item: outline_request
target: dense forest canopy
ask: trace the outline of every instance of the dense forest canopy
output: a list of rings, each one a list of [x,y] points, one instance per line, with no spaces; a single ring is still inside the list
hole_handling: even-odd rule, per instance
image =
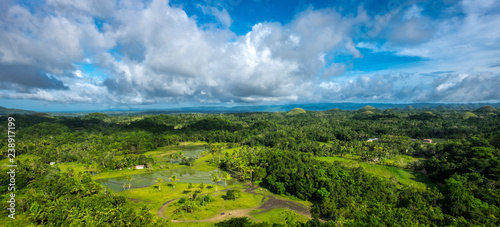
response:
[[[368,106],[355,111],[336,109],[324,111],[304,111],[298,108],[291,112],[259,113],[109,116],[100,112],[78,117],[39,115],[16,115],[0,116],[0,127],[6,136],[8,116],[16,118],[16,157],[29,156],[39,157],[18,162],[16,183],[18,210],[31,223],[39,225],[112,225],[116,226],[137,225],[156,226],[170,224],[148,213],[148,208],[124,209],[126,199],[107,190],[91,179],[89,174],[142,165],[153,166],[160,160],[143,154],[162,147],[189,141],[203,141],[209,144],[223,144],[227,147],[237,147],[236,152],[212,158],[214,163],[234,176],[251,183],[255,181],[273,193],[293,196],[313,203],[312,212],[314,220],[296,225],[313,226],[366,226],[385,225],[462,226],[467,225],[500,226],[500,176],[500,110],[488,106],[473,110],[437,109],[392,109],[382,110]],[[355,157],[363,162],[422,171],[439,186],[422,189],[369,174],[361,167],[350,167],[338,162],[322,162],[318,157]],[[62,163],[75,162],[85,164],[89,171],[85,173],[64,172],[48,163]],[[0,177],[0,192],[6,202],[9,195],[7,188],[9,177],[2,173]],[[405,165],[388,161],[400,155],[415,157],[420,159]],[[250,226],[266,226],[266,223],[254,223],[247,219],[234,219],[234,223]],[[2,151],[1,159],[7,158],[8,140],[0,140]],[[210,152],[215,156],[223,147],[210,146]],[[72,213],[54,211],[72,208]],[[230,222],[220,222],[218,226],[228,226]],[[430,144],[422,141],[431,138]],[[8,216],[4,208],[2,216]],[[185,159],[187,166],[191,162]]]

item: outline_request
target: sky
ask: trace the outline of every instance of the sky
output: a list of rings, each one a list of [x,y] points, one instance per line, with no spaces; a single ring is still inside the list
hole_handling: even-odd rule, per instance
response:
[[[223,105],[227,106],[333,102],[386,103],[471,103],[500,101],[500,1],[492,0],[435,1],[419,0],[364,1],[348,0],[331,1],[283,0],[170,0],[82,0],[78,1],[66,0],[25,1],[1,0],[0,5],[0,106],[40,111],[65,111],[119,109],[158,109],[191,106]]]

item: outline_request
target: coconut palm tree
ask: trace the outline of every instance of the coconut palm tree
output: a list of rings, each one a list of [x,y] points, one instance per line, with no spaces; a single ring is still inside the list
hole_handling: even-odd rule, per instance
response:
[[[217,145],[209,144],[209,148],[210,146],[209,150],[212,155],[212,162],[214,162],[214,158],[216,153],[217,153],[218,149],[218,146]]]
[[[212,176],[212,180],[215,184],[216,190],[217,192],[217,182],[221,181],[220,177],[215,173],[213,173]]]
[[[253,172],[255,172],[256,167],[253,167],[251,165],[248,169],[248,170],[250,173],[250,185],[252,188],[253,184],[252,182],[253,180]]]
[[[171,181],[172,183],[173,181],[173,188],[175,191],[175,182],[179,180],[175,175],[169,178]]]
[[[162,178],[158,178],[156,182],[158,183],[158,188],[160,192],[161,190],[161,184],[163,180]]]
[[[128,189],[132,188],[131,187],[131,182],[132,178],[129,174],[128,176],[126,176],[127,181],[129,182],[128,185]]]
[[[230,174],[227,172],[223,172],[221,176],[224,180],[224,183],[227,188],[227,180],[228,180],[232,179]]]

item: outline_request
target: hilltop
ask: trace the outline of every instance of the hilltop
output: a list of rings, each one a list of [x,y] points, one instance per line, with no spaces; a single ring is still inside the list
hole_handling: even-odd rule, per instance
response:
[[[295,108],[287,112],[288,115],[294,115],[306,113],[306,111],[304,109],[300,108]]]

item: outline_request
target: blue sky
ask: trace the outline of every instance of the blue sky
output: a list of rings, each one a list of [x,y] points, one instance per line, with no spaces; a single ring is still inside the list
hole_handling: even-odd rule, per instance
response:
[[[366,102],[389,103],[434,102],[500,102],[500,16],[500,3],[494,0],[432,1],[421,0],[409,1],[312,1],[228,0],[218,1],[146,0],[73,1],[67,0],[26,1],[6,0],[0,4],[0,106],[41,111],[120,109],[133,108],[166,108],[203,105],[238,105],[323,102]]]

